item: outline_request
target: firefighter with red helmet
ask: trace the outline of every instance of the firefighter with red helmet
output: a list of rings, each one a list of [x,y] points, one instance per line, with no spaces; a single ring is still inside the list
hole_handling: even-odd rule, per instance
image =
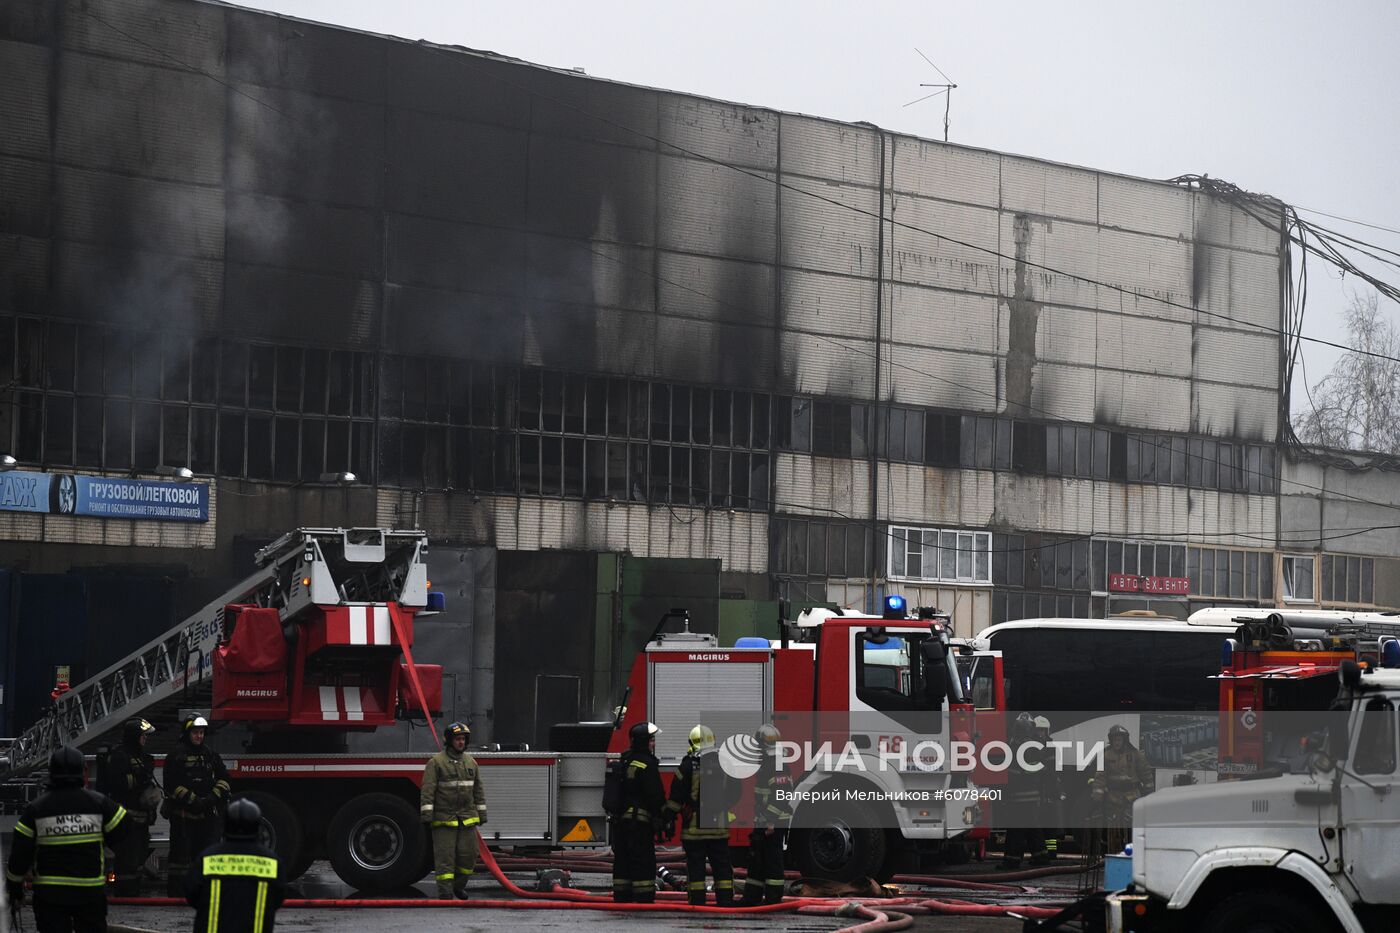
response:
[[[744,889],[743,906],[782,902],[784,887],[784,846],[792,811],[784,795],[792,789],[791,777],[776,756],[781,735],[775,725],[765,724],[755,731],[754,737],[760,745],[761,759],[755,779],[754,819],[755,825],[750,834],[749,867]]]
[[[656,737],[661,731],[654,723],[644,722],[633,726],[629,732],[630,747],[619,758],[623,771],[622,804],[615,824],[613,896],[616,902],[654,903],[656,866],[655,840],[666,835],[662,823],[665,800],[655,749]]]
[[[276,911],[283,901],[284,887],[276,854],[257,841],[262,817],[260,808],[252,800],[238,798],[228,805],[222,842],[201,852],[187,879],[186,901],[196,909],[194,929],[203,933],[273,933]]]
[[[438,897],[442,899],[468,899],[467,884],[474,873],[479,844],[478,825],[487,823],[487,806],[479,766],[466,751],[471,729],[459,720],[450,724],[444,732],[445,748],[430,759],[425,767],[420,796],[420,819],[431,827]]]
[[[36,927],[42,933],[65,931],[96,933],[107,930],[104,855],[104,845],[119,845],[130,826],[126,810],[106,796],[86,788],[82,753],[67,745],[51,754],[49,766],[50,790],[26,808],[14,828],[12,848],[6,870],[6,892],[15,911],[24,898],[23,877],[33,870],[33,905]]]
[[[195,856],[218,841],[221,824],[221,810],[227,801],[230,789],[228,773],[220,755],[206,744],[208,721],[197,714],[186,721],[177,748],[166,756],[164,778],[170,824],[170,851],[166,893],[172,897],[183,897],[185,892],[185,876]]]
[[[121,744],[109,752],[101,764],[98,788],[126,809],[132,825],[121,844],[114,849],[115,858],[113,894],[117,896],[139,896],[142,870],[150,852],[150,829],[162,800],[162,795],[154,775],[154,757],[145,751],[148,739],[157,730],[144,718],[136,717],[125,722]]]

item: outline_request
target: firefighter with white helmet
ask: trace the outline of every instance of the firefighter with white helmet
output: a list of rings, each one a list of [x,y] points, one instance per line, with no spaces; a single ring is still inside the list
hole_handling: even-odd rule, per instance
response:
[[[430,759],[425,767],[420,794],[420,820],[431,828],[438,898],[468,900],[467,884],[474,873],[479,844],[478,826],[487,822],[487,806],[478,763],[465,751],[471,732],[465,723],[458,721],[450,724],[444,732],[444,748]]]
[[[662,822],[665,799],[655,751],[656,736],[662,731],[652,722],[640,722],[629,730],[630,747],[619,758],[623,769],[622,802],[615,825],[613,895],[616,902],[655,902],[655,841],[665,835]]]
[[[170,824],[170,852],[166,894],[173,897],[183,897],[185,893],[185,876],[194,857],[218,841],[221,827],[221,810],[228,798],[230,789],[228,773],[220,755],[205,743],[209,722],[203,716],[195,715],[186,720],[176,749],[166,756],[164,778]]]
[[[713,873],[716,906],[732,906],[734,901],[733,872],[729,850],[729,811],[738,788],[721,769],[713,731],[706,725],[698,724],[689,732],[689,751],[675,772],[666,809],[669,823],[677,813],[680,817],[682,845],[686,856],[688,901],[702,906],[705,902],[707,859]]]
[[[750,833],[749,868],[745,883],[743,905],[748,906],[782,902],[784,886],[784,846],[791,815],[791,807],[785,797],[792,787],[791,777],[776,756],[781,735],[775,724],[767,723],[757,729],[753,735],[760,745],[761,758],[755,779],[754,828]]]

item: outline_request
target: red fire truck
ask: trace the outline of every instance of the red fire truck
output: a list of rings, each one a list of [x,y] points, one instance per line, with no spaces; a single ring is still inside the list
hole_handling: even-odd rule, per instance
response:
[[[1261,609],[1230,611],[1232,620],[1239,624],[1235,637],[1226,641],[1219,676],[1220,715],[1218,771],[1221,777],[1238,777],[1272,771],[1284,771],[1302,755],[1301,740],[1323,724],[1324,716],[1337,692],[1337,673],[1344,661],[1353,660],[1375,669],[1385,651],[1400,652],[1400,618],[1391,613]]]
[[[881,765],[880,761],[925,741],[971,741],[975,736],[973,692],[985,703],[996,704],[1001,696],[996,655],[950,641],[948,617],[926,609],[911,618],[901,597],[890,596],[880,616],[815,610],[784,626],[780,640],[743,639],[733,648],[719,646],[714,636],[691,632],[657,633],[634,663],[628,688],[629,703],[609,750],[622,751],[631,725],[649,720],[661,727],[656,753],[667,771],[685,754],[689,729],[700,721],[713,728],[722,747],[728,735],[741,742],[760,723],[775,722],[786,742],[809,749],[831,742],[833,749],[851,748],[844,759],[804,755],[788,856],[806,876],[844,879],[886,875],[926,854],[957,861],[986,833],[982,791],[968,773]]]
[[[445,606],[428,581],[424,532],[372,529],[299,529],[256,553],[257,572],[166,633],[55,699],[53,710],[9,746],[5,776],[13,779],[41,769],[61,743],[92,753],[117,740],[125,720],[138,715],[157,725],[156,755],[171,748],[186,715],[207,711],[217,726],[212,739],[229,768],[235,791],[258,801],[264,814],[264,839],[298,875],[315,859],[327,858],[344,882],[363,890],[395,889],[421,878],[431,867],[428,841],[416,814],[425,753],[349,754],[348,737],[413,717],[432,719],[441,706],[441,669],[412,661],[415,626]],[[780,713],[862,714],[861,728],[851,736],[870,752],[900,746],[911,733],[899,720],[904,713],[972,714],[959,663],[979,697],[1000,697],[994,658],[985,652],[959,656],[951,652],[946,617],[908,618],[897,597],[883,617],[813,615],[791,628],[791,638],[722,650],[713,637],[684,632],[657,636],[638,660],[631,679],[634,702],[622,731],[645,716],[663,725],[662,760],[678,761],[698,713],[733,711],[771,718]],[[579,847],[607,845],[607,826],[601,803],[607,755],[603,752],[502,752],[474,750],[490,800],[489,843],[508,846]],[[848,878],[885,871],[904,850],[957,845],[980,820],[974,787],[955,774],[878,776],[882,789],[958,792],[914,807],[861,803],[794,837],[797,862],[814,873]],[[815,771],[812,782],[835,787],[849,776]]]

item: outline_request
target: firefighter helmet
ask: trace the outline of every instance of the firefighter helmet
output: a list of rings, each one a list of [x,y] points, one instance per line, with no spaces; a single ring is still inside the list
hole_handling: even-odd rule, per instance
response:
[[[146,720],[136,716],[125,723],[123,733],[123,744],[130,748],[135,749],[139,746],[139,736],[154,734],[157,729]]]
[[[444,740],[448,742],[457,737],[460,736],[469,741],[470,737],[470,729],[468,725],[460,721],[455,721],[448,725],[444,733]]]
[[[1110,740],[1115,736],[1120,735],[1127,739],[1129,736],[1129,732],[1125,727],[1120,724],[1114,724],[1108,731],[1108,736]]]
[[[1051,730],[1051,722],[1047,717],[1041,716],[1034,717],[1033,723],[1034,727],[1038,729]]]
[[[225,821],[225,838],[230,839],[238,839],[249,840],[258,838],[262,817],[261,808],[254,802],[246,798],[237,798],[228,805]]]
[[[629,730],[631,745],[635,748],[643,748],[650,739],[662,731],[652,722],[643,722],[635,725]]]
[[[49,774],[52,785],[59,787],[81,787],[84,783],[84,757],[76,748],[64,745],[51,754],[49,765]]]
[[[689,733],[689,743],[692,750],[699,750],[711,747],[715,744],[715,735],[709,727],[703,724],[696,724]]]
[[[207,729],[209,724],[206,718],[200,715],[195,715],[184,722],[183,733],[187,734],[191,730],[196,728]]]
[[[758,740],[765,749],[772,749],[782,737],[779,731],[773,724],[769,723],[761,726],[754,732],[754,738]]]

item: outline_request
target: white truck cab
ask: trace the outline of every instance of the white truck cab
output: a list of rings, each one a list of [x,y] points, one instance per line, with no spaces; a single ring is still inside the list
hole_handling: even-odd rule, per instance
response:
[[[1397,710],[1400,706],[1400,668],[1365,670],[1348,661],[1340,672],[1341,688],[1326,750],[1314,753],[1308,773],[1160,790],[1136,802],[1133,811],[1132,886],[1108,897],[1106,924],[1110,931],[1190,930],[1194,933],[1223,933],[1227,931],[1364,931],[1400,929],[1400,773],[1397,769]],[[1388,651],[1386,660],[1400,661],[1400,643]]]

